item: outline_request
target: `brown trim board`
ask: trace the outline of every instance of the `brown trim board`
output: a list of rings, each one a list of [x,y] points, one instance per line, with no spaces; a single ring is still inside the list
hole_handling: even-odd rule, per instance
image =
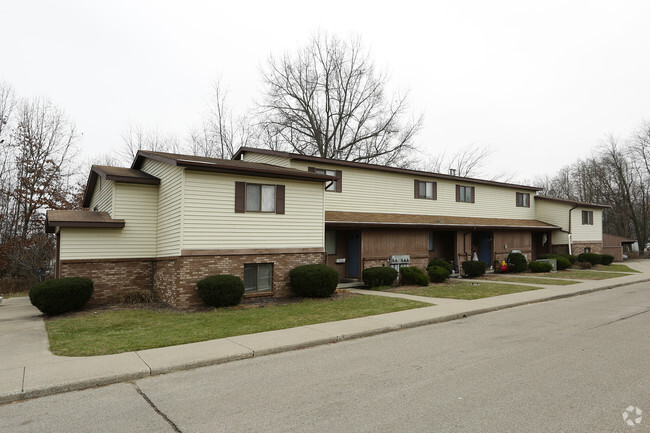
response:
[[[269,248],[267,249],[183,249],[181,252],[181,256],[207,256],[230,255],[254,255],[277,254],[290,254],[313,253],[323,253],[325,252],[324,248]]]

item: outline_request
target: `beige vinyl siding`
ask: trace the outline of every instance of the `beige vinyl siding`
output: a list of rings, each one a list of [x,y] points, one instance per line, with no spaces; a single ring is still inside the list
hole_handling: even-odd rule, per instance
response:
[[[183,224],[183,249],[244,249],[267,248],[324,248],[323,199],[323,184],[319,182],[304,182],[281,179],[239,176],[185,170],[185,194]],[[234,213],[236,181],[260,184],[285,184],[285,214],[245,212],[247,213]]]
[[[311,166],[325,169],[342,171],[342,193],[329,192],[325,193],[325,210],[333,211],[391,213],[494,218],[535,219],[535,204],[531,197],[531,207],[516,207],[516,192],[531,192],[512,188],[478,184],[460,180],[456,181],[406,174],[380,172],[376,170],[345,167],[328,164],[309,163],[295,160],[291,162],[293,168],[304,170]],[[414,182],[416,180],[437,182],[437,200],[414,199]],[[456,184],[475,187],[475,203],[456,202]]]
[[[291,164],[289,159],[285,157],[264,154],[258,153],[246,152],[243,156],[243,160],[247,162],[263,163],[268,164],[286,167],[290,167]]]
[[[113,181],[104,179],[99,176],[97,180],[90,203],[89,209],[94,210],[97,206],[97,211],[104,212],[108,212],[112,217],[113,213],[113,206],[115,182]]]
[[[142,166],[141,170],[160,179],[158,198],[157,235],[157,257],[176,256],[180,255],[182,226],[181,222],[182,214],[183,179],[183,169],[175,166],[149,159],[145,159]]]
[[[115,183],[115,204],[113,218],[125,220],[125,227],[120,229],[90,228],[61,228],[61,260],[86,259],[137,258],[156,257],[156,236],[157,214],[158,190],[157,186]]]
[[[536,219],[554,225],[561,227],[562,230],[569,231],[569,210],[571,209],[572,205],[544,200],[537,200],[531,199],[531,206],[533,201],[535,202],[536,210]],[[552,233],[552,243],[558,245],[568,244],[568,234],[558,230],[554,230]],[[575,209],[572,213],[572,220],[575,221],[576,215]]]
[[[602,242],[602,210],[594,208],[579,207],[572,211],[572,238],[573,242],[580,242],[593,241]],[[582,224],[582,211],[593,211],[593,225]]]

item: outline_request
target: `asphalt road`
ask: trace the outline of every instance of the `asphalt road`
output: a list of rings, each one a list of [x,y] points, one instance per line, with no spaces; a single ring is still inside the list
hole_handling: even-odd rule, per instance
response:
[[[0,432],[264,432],[650,432],[650,283],[643,283],[597,293],[494,312],[465,319],[319,347],[143,379],[136,382],[56,395],[0,406]],[[622,415],[629,406],[642,410],[640,421],[636,409],[627,418],[633,425],[628,427]]]

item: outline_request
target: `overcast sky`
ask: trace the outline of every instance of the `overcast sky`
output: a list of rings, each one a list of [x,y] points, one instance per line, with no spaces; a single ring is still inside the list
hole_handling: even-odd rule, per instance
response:
[[[199,123],[214,82],[219,76],[228,89],[233,110],[242,112],[251,107],[261,88],[259,71],[270,55],[294,51],[319,29],[344,37],[359,34],[378,65],[389,73],[392,88],[409,90],[413,114],[425,114],[424,128],[416,141],[429,153],[448,152],[468,144],[491,145],[495,148],[486,174],[511,173],[519,180],[556,172],[563,165],[590,154],[608,133],[624,138],[644,120],[650,120],[650,0],[629,1],[528,1],[478,0],[362,2],[349,0],[320,2],[294,1],[203,1],[16,1],[0,0],[0,81],[9,82],[19,96],[45,96],[64,109],[83,134],[81,143],[88,158],[114,150],[121,145],[121,134],[130,122],[185,137],[189,128]]]

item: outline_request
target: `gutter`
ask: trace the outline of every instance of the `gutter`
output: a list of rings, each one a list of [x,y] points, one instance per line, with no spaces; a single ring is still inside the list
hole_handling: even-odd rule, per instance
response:
[[[580,206],[578,204],[574,204],[569,211],[569,216],[568,231],[566,230],[560,229],[560,231],[568,234],[568,242],[569,254],[572,255],[572,229],[571,231],[572,225],[572,211],[576,209],[576,208]]]

